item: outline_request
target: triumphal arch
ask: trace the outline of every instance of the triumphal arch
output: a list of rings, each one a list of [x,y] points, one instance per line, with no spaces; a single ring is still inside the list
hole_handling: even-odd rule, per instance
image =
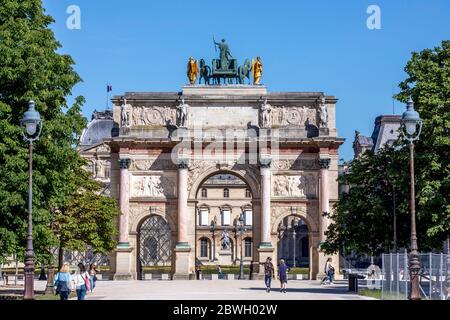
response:
[[[309,277],[314,280],[322,271],[324,255],[318,250],[329,222],[328,216],[338,198],[338,148],[343,142],[336,132],[336,98],[321,92],[270,92],[264,85],[239,83],[204,84],[189,84],[174,92],[128,92],[114,98],[113,118],[119,125],[119,135],[106,141],[111,150],[111,195],[118,199],[121,211],[118,244],[112,263],[116,279],[141,279],[146,266],[159,266],[169,268],[172,279],[187,279],[193,276],[198,264],[209,265],[239,262],[239,252],[244,252],[255,278],[264,273],[258,262],[264,262],[267,257],[292,259],[293,263],[306,263],[309,268]],[[223,219],[211,219],[215,199],[208,202],[207,194],[223,187],[225,199],[234,190],[242,190],[243,205],[218,205]],[[238,220],[228,216],[232,210],[246,213],[246,235],[236,233]],[[231,241],[225,244],[223,235],[228,230]],[[219,179],[229,176],[237,177],[225,182]],[[296,258],[296,251],[303,260]]]

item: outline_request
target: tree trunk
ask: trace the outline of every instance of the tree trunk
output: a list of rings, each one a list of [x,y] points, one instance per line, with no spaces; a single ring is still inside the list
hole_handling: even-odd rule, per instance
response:
[[[64,255],[64,248],[61,246],[60,245],[58,252],[58,270],[60,270],[61,269],[63,265]]]

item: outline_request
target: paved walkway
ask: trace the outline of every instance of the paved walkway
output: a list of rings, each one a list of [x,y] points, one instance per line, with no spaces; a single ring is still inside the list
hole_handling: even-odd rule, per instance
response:
[[[154,281],[97,281],[94,293],[87,296],[87,300],[207,300],[366,300],[370,298],[348,293],[347,288],[347,282],[342,282],[332,285],[321,286],[318,281],[289,281],[287,293],[279,293],[278,281],[274,281],[275,286],[270,293],[265,292],[264,281],[237,280],[233,281],[221,280],[185,281],[181,280],[173,281],[156,280]]]

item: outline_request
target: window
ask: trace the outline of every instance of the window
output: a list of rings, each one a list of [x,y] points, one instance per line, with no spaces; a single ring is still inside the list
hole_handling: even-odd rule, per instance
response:
[[[247,198],[251,198],[251,194],[249,189],[246,189],[245,192],[245,197]]]
[[[223,191],[223,197],[225,198],[229,198],[229,189],[227,188],[226,187]]]
[[[244,222],[246,226],[251,226],[252,224],[252,210],[245,210],[244,213]]]
[[[110,167],[110,163],[109,161],[105,161],[105,178],[110,178],[110,173],[111,169]]]
[[[204,238],[201,238],[200,242],[200,257],[208,257],[208,239]]]
[[[252,238],[245,238],[244,240],[244,244],[245,248],[244,249],[245,253],[245,257],[252,257]]]
[[[208,209],[200,209],[199,212],[199,225],[202,226],[207,226],[209,224],[208,221]]]
[[[225,226],[230,225],[231,223],[231,213],[230,209],[227,208],[222,210],[222,225]]]
[[[203,188],[202,190],[201,188],[201,197],[203,198],[207,198],[207,189]]]

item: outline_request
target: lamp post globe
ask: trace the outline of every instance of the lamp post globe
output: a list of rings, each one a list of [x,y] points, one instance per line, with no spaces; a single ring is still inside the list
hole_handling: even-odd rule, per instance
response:
[[[35,105],[34,101],[30,101],[28,105],[28,109],[24,114],[23,118],[19,121],[22,128],[22,134],[25,140],[29,142],[29,174],[28,207],[28,231],[25,256],[25,265],[24,269],[25,273],[25,282],[24,299],[29,300],[34,299],[34,269],[35,271],[34,258],[33,240],[32,229],[33,231],[32,222],[32,158],[33,142],[39,138],[42,128],[42,121],[39,113],[35,109]]]
[[[413,141],[418,140],[419,136],[421,132],[422,125],[422,121],[418,112],[414,108],[414,102],[410,97],[407,103],[407,109],[402,115],[402,120],[401,120],[403,128],[403,133],[405,137],[409,142]]]
[[[420,300],[421,298],[419,284],[420,265],[417,241],[416,224],[415,197],[414,165],[414,141],[418,140],[422,129],[422,121],[418,112],[414,110],[414,104],[412,99],[410,98],[407,103],[407,109],[402,116],[402,134],[409,143],[410,171],[410,199],[411,221],[411,244],[409,261],[410,277],[411,281],[410,298],[412,300]]]

